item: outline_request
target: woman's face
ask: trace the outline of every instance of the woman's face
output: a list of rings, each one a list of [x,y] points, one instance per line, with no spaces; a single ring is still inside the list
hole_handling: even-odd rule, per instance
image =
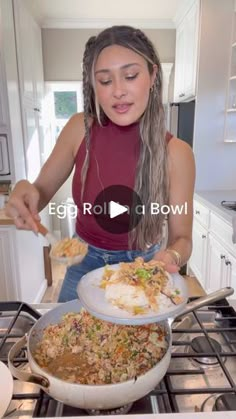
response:
[[[154,70],[151,76],[149,72],[146,60],[141,56],[132,50],[118,45],[113,45],[103,49],[99,55],[95,65],[95,88],[98,102],[109,119],[118,125],[125,126],[135,122],[139,119],[146,109],[151,88],[153,84],[156,74],[156,65],[152,66]]]

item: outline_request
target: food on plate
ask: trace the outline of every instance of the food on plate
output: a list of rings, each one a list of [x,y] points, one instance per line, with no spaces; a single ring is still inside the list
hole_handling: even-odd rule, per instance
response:
[[[64,257],[69,258],[74,257],[80,255],[84,256],[87,252],[88,248],[88,244],[81,241],[77,238],[64,238],[54,245],[52,249],[51,254],[53,257],[60,257],[58,258]]]
[[[159,362],[164,355],[167,349],[166,333],[164,327],[156,323],[143,326],[124,326],[106,322],[93,317],[83,309],[78,313],[66,313],[58,324],[48,325],[43,331],[42,340],[38,343],[34,353],[34,357],[39,366],[54,376],[66,381],[83,384],[107,384],[123,382],[137,377],[145,373]]]
[[[143,258],[139,257],[134,262],[120,263],[118,270],[113,270],[108,264],[105,268],[103,277],[100,286],[105,289],[105,298],[112,304],[117,307],[125,310],[135,315],[147,313],[150,309],[156,312],[160,312],[162,308],[167,306],[171,307],[172,303],[179,304],[184,301],[178,289],[173,288],[172,280],[168,273],[164,269],[164,265],[161,261],[152,260],[149,262],[144,262]]]

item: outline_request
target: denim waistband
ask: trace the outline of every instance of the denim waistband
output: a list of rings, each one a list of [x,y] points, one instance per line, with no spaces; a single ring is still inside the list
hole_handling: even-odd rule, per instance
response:
[[[95,245],[88,244],[90,248],[95,250],[98,252],[104,253],[104,252],[108,253],[112,255],[117,255],[120,253],[128,253],[133,255],[137,253],[137,254],[142,253],[147,254],[155,252],[160,250],[161,243],[157,243],[153,245],[151,245],[146,251],[134,249],[128,250],[111,250],[98,247],[94,246]],[[74,237],[76,237],[81,241],[85,243],[85,240],[80,237],[76,232],[73,236]]]
[[[146,260],[149,260],[153,258],[154,254],[158,252],[160,250],[161,244],[162,243],[156,243],[148,248],[148,249],[144,251],[142,250],[130,249],[132,250],[112,250],[100,248],[97,247],[89,244],[88,251],[89,255],[93,257],[101,257],[104,261],[106,263],[114,263],[114,261],[131,261],[138,257],[142,257]],[[81,241],[86,242],[76,233],[73,237],[78,237]]]

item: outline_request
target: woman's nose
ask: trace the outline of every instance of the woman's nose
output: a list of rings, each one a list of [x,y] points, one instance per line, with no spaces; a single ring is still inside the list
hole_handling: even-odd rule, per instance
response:
[[[116,81],[115,83],[114,81],[113,88],[113,96],[118,99],[119,99],[124,96],[125,96],[127,92],[126,93],[126,88],[124,83],[121,81]]]

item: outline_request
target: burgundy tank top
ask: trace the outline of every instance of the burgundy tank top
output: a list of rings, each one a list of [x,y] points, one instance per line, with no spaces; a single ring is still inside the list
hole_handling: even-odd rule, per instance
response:
[[[107,125],[101,126],[96,122],[93,123],[91,130],[90,153],[90,161],[84,193],[83,202],[94,203],[99,193],[104,189],[113,185],[123,185],[133,189],[135,184],[135,180],[136,168],[140,151],[140,143],[139,124],[135,123],[128,126],[119,126],[108,120]],[[91,245],[108,250],[128,250],[128,233],[118,234],[113,234],[106,231],[101,228],[93,215],[82,213],[81,190],[81,171],[86,154],[85,140],[83,139],[75,158],[75,170],[72,185],[72,193],[74,201],[78,209],[78,213],[76,223],[76,232],[81,238]],[[168,143],[172,137],[171,134],[167,132],[166,137]]]

